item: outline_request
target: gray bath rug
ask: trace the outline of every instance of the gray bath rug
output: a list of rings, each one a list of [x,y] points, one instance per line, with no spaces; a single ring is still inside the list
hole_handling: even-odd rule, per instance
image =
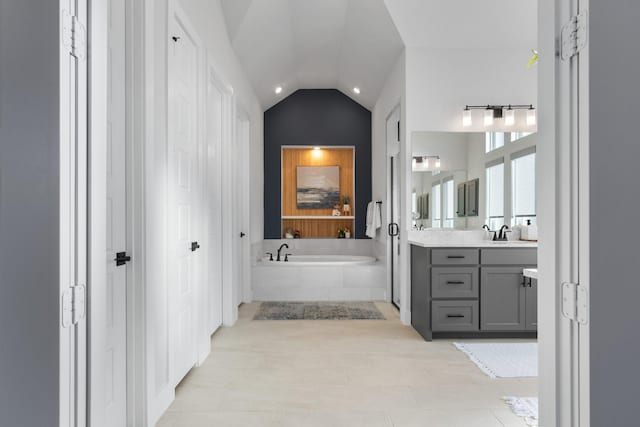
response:
[[[385,316],[381,313],[373,302],[262,302],[260,308],[252,320],[354,320],[358,319],[379,320],[385,320]]]

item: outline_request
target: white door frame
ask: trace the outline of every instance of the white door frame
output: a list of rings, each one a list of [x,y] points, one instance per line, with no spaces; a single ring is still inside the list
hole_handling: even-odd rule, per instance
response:
[[[588,48],[580,53],[579,60],[562,61],[556,53],[561,27],[573,15],[586,8],[586,1],[540,0],[538,14],[540,60],[537,64],[539,81],[539,110],[538,180],[537,187],[545,189],[544,203],[538,205],[540,231],[539,254],[539,303],[538,307],[540,425],[552,427],[589,427],[589,369],[588,326],[577,326],[562,316],[561,283],[574,282],[588,288],[589,243],[588,224],[589,207],[588,190],[589,175],[588,162],[588,78],[587,74]]]

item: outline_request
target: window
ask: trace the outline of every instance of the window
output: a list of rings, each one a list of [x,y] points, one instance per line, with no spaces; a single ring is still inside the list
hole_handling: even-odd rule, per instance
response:
[[[527,224],[527,220],[531,220],[531,224],[536,224],[536,188],[535,151],[528,150],[521,153],[516,153],[512,158],[512,225],[523,225]]]
[[[510,137],[510,142],[513,142],[526,137],[532,134],[532,132],[511,132]]]
[[[486,169],[486,179],[487,223],[491,230],[498,230],[504,223],[504,160],[500,158],[499,163],[495,162],[487,164]]]
[[[495,150],[499,148],[504,146],[505,138],[505,134],[502,132],[486,132],[486,151],[487,153]]]
[[[432,208],[433,206],[432,215],[432,228],[439,228],[442,226],[441,215],[441,184],[439,183],[432,186]]]
[[[455,210],[455,203],[454,182],[453,177],[449,177],[443,184],[443,204],[444,208],[443,217],[444,217],[443,228],[454,228]]]

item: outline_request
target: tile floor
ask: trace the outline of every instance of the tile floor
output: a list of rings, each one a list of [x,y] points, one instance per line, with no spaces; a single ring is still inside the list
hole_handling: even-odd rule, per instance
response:
[[[397,311],[389,304],[377,303],[387,320],[344,320],[251,321],[259,303],[241,305],[239,320],[234,327],[220,329],[212,338],[212,352],[202,367],[194,368],[177,389],[176,399],[159,423],[158,427],[250,427],[257,426],[280,427],[411,427],[521,427],[527,424],[513,414],[501,399],[504,395],[537,396],[537,380],[533,378],[509,379],[491,379],[484,374],[447,340],[439,340],[428,344],[411,328],[401,324]]]

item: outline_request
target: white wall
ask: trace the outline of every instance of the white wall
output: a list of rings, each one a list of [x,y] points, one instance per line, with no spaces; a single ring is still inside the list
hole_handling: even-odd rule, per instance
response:
[[[463,133],[439,132],[412,132],[411,136],[412,148],[412,156],[439,156],[441,161],[441,165],[439,169],[445,171],[467,170],[467,157],[468,145],[467,134]]]
[[[146,114],[145,180],[146,208],[148,214],[145,230],[147,251],[146,255],[147,359],[147,378],[148,424],[152,426],[174,398],[174,391],[169,379],[168,304],[167,274],[165,258],[166,250],[167,145],[167,42],[170,36],[167,32],[168,12],[168,0],[146,1],[145,6],[147,31],[146,36],[146,104],[148,108]],[[262,215],[254,212],[262,212],[262,145],[263,131],[262,109],[235,55],[229,42],[219,1],[195,0],[179,0],[179,4],[191,21],[207,55],[212,61],[221,79],[233,89],[236,102],[248,114],[251,124],[251,147],[250,151],[251,177],[251,228],[249,232],[253,242],[263,235]]]
[[[469,128],[463,128],[461,120],[462,111],[466,105],[507,104],[537,104],[537,77],[536,68],[527,69],[527,62],[531,54],[529,48],[510,49],[442,49],[407,47],[406,55],[407,103],[407,119],[408,131],[486,131],[480,120],[474,120],[475,125]],[[527,130],[520,119],[514,128]]]

